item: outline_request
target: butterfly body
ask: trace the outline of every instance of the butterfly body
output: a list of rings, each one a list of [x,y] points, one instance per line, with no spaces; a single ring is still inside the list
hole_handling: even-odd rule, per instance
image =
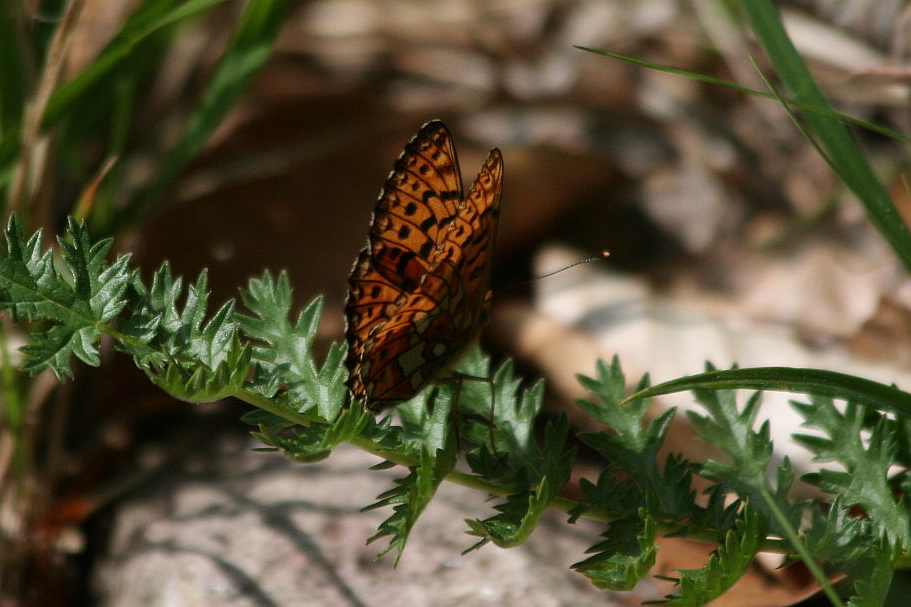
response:
[[[463,192],[460,170],[451,135],[441,121],[431,121],[407,144],[386,181],[374,211],[367,246],[360,252],[349,277],[349,290],[345,308],[346,322],[348,385],[354,399],[377,411],[413,397],[425,385],[442,376],[474,339],[486,319],[492,256],[498,218],[503,166],[500,150],[492,150],[466,196]]]

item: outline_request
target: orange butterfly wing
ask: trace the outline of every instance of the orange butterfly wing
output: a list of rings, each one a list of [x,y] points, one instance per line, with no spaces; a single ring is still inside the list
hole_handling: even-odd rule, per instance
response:
[[[346,314],[348,385],[355,399],[376,410],[410,398],[453,362],[474,337],[486,318],[486,301],[498,215],[503,169],[501,152],[492,150],[467,196],[463,197],[460,172],[451,136],[442,121],[432,121],[424,125],[398,158],[375,207],[367,246],[361,251],[350,275]]]

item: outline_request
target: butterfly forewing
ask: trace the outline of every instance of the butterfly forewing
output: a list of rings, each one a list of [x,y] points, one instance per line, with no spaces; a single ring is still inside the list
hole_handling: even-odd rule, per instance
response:
[[[461,180],[451,138],[445,126],[437,120],[426,124],[406,146],[387,178],[373,213],[368,244],[360,253],[349,278],[349,289],[346,307],[346,336],[349,346],[347,362],[350,375],[362,352],[370,330],[391,318],[396,303],[406,294],[413,291],[427,269],[435,242],[428,246],[426,233],[439,238],[438,225],[456,212],[458,200],[461,196]]]
[[[426,124],[406,146],[388,177],[375,209],[370,231],[371,256],[377,271],[405,292],[413,291],[421,277],[428,269],[435,249],[445,231],[446,220],[455,215],[462,197],[461,179],[451,137],[442,122],[435,121]]]
[[[375,208],[367,247],[360,254],[351,273],[346,307],[349,383],[354,398],[377,410],[411,397],[457,358],[474,336],[484,320],[503,169],[502,158],[498,150],[492,150],[467,196],[463,198],[457,158],[449,131],[439,120],[426,123],[403,151],[385,185]]]

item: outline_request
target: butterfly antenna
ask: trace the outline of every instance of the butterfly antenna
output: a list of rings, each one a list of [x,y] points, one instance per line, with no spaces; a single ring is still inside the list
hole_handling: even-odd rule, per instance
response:
[[[523,284],[537,280],[543,279],[554,275],[582,264],[605,259],[610,256],[610,252],[606,250],[602,250],[600,253],[575,262],[567,266],[533,278],[527,281]]]
[[[539,280],[549,277],[583,264],[604,259],[610,256],[609,250],[602,250],[599,253],[578,261],[566,266],[539,276],[534,277],[517,284],[504,290],[488,295],[491,296],[501,296],[533,282]]]

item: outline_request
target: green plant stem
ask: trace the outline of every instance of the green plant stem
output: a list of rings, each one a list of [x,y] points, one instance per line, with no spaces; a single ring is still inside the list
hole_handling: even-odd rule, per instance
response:
[[[798,554],[811,573],[817,581],[828,598],[837,607],[844,607],[843,603],[828,580],[824,573],[799,537],[796,530],[791,526],[787,518],[778,507],[774,498],[767,488],[762,488],[760,493],[764,501],[785,534],[790,545]]]
[[[0,322],[0,373],[2,377],[2,401],[3,409],[0,413],[0,417],[9,430],[14,452],[13,459],[13,466],[16,471],[21,474],[23,465],[23,447],[22,425],[25,417],[25,403],[16,374],[16,369],[9,354],[9,342],[6,324],[5,320]],[[4,475],[5,471],[0,469],[0,480]]]
[[[465,487],[492,495],[505,497],[517,493],[517,488],[508,484],[490,482],[473,474],[456,470],[451,472],[446,476],[446,480]],[[242,391],[232,395],[240,400],[297,424],[307,426],[314,421],[312,417],[275,404],[272,400],[255,393],[247,391]],[[416,458],[391,450],[363,436],[358,436],[349,441],[351,445],[378,457],[404,467],[416,466],[420,463]],[[766,538],[761,544],[761,551],[782,554],[792,554],[791,543],[782,539]],[[579,501],[563,497],[557,497],[550,502],[549,509],[565,513],[569,513],[583,506]],[[609,524],[619,519],[611,514],[602,508],[591,508],[582,513],[581,518]],[[685,538],[705,543],[718,544],[720,534],[712,529],[698,532],[689,532]],[[675,521],[659,522],[659,532],[664,535],[680,531],[680,524]]]
[[[314,421],[314,417],[308,415],[299,413],[286,407],[278,405],[275,401],[256,393],[244,390],[233,395],[236,398],[260,409],[302,426],[308,426]]]

